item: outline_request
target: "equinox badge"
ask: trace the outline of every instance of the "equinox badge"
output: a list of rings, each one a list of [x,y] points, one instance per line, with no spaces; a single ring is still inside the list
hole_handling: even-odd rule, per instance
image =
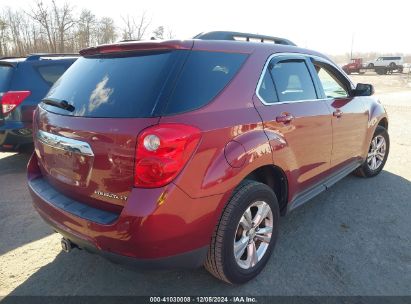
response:
[[[94,194],[101,196],[110,198],[119,200],[123,200],[125,201],[127,200],[127,196],[119,195],[113,194],[115,193],[111,193],[103,192],[95,189]]]

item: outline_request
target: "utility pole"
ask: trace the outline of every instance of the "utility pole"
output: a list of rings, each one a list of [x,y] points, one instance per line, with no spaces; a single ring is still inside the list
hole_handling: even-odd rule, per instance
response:
[[[353,31],[352,35],[351,46],[351,53],[350,57],[351,61],[353,58],[352,54],[353,56],[353,50],[354,40],[355,34]]]

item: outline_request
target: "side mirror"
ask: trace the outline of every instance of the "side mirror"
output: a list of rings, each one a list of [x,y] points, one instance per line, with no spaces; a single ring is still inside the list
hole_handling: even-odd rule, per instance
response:
[[[355,90],[352,91],[352,95],[355,96],[370,96],[374,94],[375,92],[373,85],[369,84],[358,83]]]

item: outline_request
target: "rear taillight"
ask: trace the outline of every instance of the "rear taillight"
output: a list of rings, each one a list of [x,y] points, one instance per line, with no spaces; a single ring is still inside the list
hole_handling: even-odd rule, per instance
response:
[[[181,171],[193,153],[197,146],[201,137],[201,133],[199,129],[191,126],[179,124],[161,124],[147,128],[140,133],[137,140],[135,169],[134,186],[142,188],[154,188],[161,187],[171,182]]]
[[[31,93],[30,91],[8,91],[2,96],[1,101],[2,111],[3,115],[7,115],[23,102]]]

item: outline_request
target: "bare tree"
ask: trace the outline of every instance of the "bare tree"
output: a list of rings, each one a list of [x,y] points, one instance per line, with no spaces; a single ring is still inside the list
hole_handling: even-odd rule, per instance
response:
[[[23,38],[23,32],[24,26],[23,21],[24,23],[23,17],[24,17],[21,12],[13,12],[9,7],[7,10],[7,20],[9,28],[11,38],[14,46],[14,50],[13,50],[16,54],[21,55],[25,53],[25,46]]]
[[[137,21],[134,17],[127,16],[122,18],[124,24],[122,28],[122,38],[125,40],[142,40],[151,22],[147,19],[146,14],[147,13],[143,13]]]
[[[37,24],[31,22],[31,24],[29,21],[26,31],[27,39],[31,39],[30,47],[28,47],[28,52],[33,53],[46,52],[50,49],[47,38]]]
[[[144,36],[147,29],[151,23],[151,21],[147,19],[146,14],[146,12],[144,12],[141,16],[139,21],[137,24],[137,39],[135,40],[142,40]]]
[[[133,40],[135,35],[135,24],[134,19],[128,15],[125,17],[121,17],[124,24],[124,25],[122,28],[122,39],[125,40]]]
[[[57,52],[56,41],[56,37],[54,29],[54,19],[51,15],[49,9],[45,6],[41,0],[37,0],[35,3],[36,7],[28,14],[32,19],[36,21],[45,32],[48,40],[49,50],[52,52]]]
[[[83,9],[80,15],[77,26],[78,27],[76,36],[78,45],[80,49],[88,47],[92,45],[96,42],[97,20],[95,15],[89,10]]]
[[[71,28],[75,25],[75,21],[73,15],[73,9],[66,1],[62,7],[58,7],[55,0],[52,0],[52,5],[54,16],[55,21],[57,29],[57,35],[59,43],[59,51],[64,53],[65,49],[65,43],[68,38],[68,33]]]
[[[71,52],[97,44],[114,43],[120,34],[123,39],[140,40],[145,39],[149,32],[150,22],[145,12],[139,17],[127,16],[122,18],[122,27],[117,28],[112,18],[108,17],[97,18],[90,10],[85,9],[78,11],[66,2],[54,0],[34,0],[33,7],[26,12],[19,10],[14,10],[7,7],[0,8],[0,56],[17,56],[35,52]],[[169,38],[173,37],[172,31],[163,26],[157,26],[152,33],[158,39]]]
[[[100,19],[98,23],[96,36],[97,42],[98,44],[102,44],[113,43],[116,39],[117,37],[116,30],[113,19],[109,17],[104,17]]]
[[[168,29],[166,35],[165,39],[166,38],[167,39],[175,39],[175,35],[173,30],[172,29]]]
[[[153,32],[154,38],[157,39],[164,39],[164,26],[160,26],[156,28]]]
[[[28,16],[20,11],[14,11],[9,8],[5,8],[0,14],[0,55],[15,55],[19,56],[35,50],[36,35],[33,35],[32,29],[34,28],[34,25],[28,17]]]
[[[4,56],[7,55],[7,48],[8,32],[8,25],[4,17],[2,16],[0,16],[0,56]]]

